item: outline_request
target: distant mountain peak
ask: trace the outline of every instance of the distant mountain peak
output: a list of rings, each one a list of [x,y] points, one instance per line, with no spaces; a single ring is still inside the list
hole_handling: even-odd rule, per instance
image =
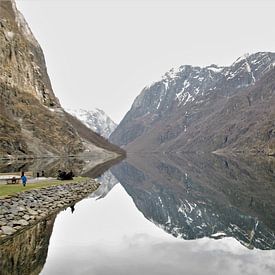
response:
[[[71,114],[77,118],[86,125],[86,126],[102,136],[106,138],[108,138],[110,135],[115,129],[117,125],[116,124],[104,111],[98,108],[96,108],[93,110],[87,110],[80,108],[82,109],[66,109],[67,112]]]

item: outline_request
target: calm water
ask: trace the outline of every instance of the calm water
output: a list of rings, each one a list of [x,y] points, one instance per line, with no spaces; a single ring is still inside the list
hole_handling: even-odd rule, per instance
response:
[[[28,230],[1,247],[3,274],[156,274],[275,274],[275,171],[274,160],[230,160],[218,157],[201,155],[183,156],[130,156],[125,161],[113,167],[98,179],[102,184],[98,191],[75,205],[74,210],[70,208]]]

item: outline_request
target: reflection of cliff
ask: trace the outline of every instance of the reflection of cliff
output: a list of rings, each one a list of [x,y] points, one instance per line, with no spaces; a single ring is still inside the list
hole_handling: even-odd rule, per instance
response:
[[[100,184],[99,188],[89,196],[93,198],[101,199],[107,196],[107,195],[118,182],[117,180],[110,171],[109,168],[121,162],[124,157],[123,157],[112,160],[111,160],[103,164],[101,164],[97,166],[86,174],[83,175],[94,178],[96,178]]]
[[[123,157],[121,157],[100,163],[97,155],[92,155],[88,157],[54,158],[45,158],[32,160],[28,161],[0,162],[0,173],[8,173],[24,171],[32,171],[35,177],[37,172],[39,172],[44,171],[46,177],[56,177],[59,169],[63,171],[68,171],[72,170],[75,175],[87,176],[88,177],[95,178],[101,175],[113,165],[119,162]]]
[[[93,198],[100,199],[105,198],[112,189],[118,182],[117,180],[110,171],[108,171],[98,178],[100,185],[98,189],[89,196]]]
[[[274,160],[269,162],[252,160],[248,161],[228,160],[211,156],[199,155],[170,157],[166,156],[133,156],[129,155],[127,161],[112,169],[113,173],[133,199],[136,205],[145,217],[175,236],[187,239],[194,239],[206,236],[216,238],[223,236],[232,236],[248,247],[256,247],[262,249],[275,249],[275,206]]]
[[[32,171],[35,177],[37,172],[40,172],[40,176],[42,170],[45,171],[45,176],[50,177],[56,177],[59,169],[68,171],[72,170],[78,175],[81,173],[82,169],[85,165],[85,161],[83,159],[71,158],[42,158],[40,159],[36,159],[28,161],[24,161],[4,162],[0,163],[0,172],[5,173],[24,171]]]
[[[104,174],[104,172],[114,165],[115,165],[120,162],[122,162],[120,161],[126,157],[122,156],[115,159],[112,159],[103,163],[100,163],[94,166],[92,162],[90,165],[86,165],[82,170],[82,171],[81,175],[92,178],[97,178]]]
[[[53,226],[55,219],[55,215],[49,219],[41,222],[11,239],[0,245],[0,270],[1,275],[19,274],[22,275],[34,275],[39,274],[43,267],[45,263],[48,251],[48,247],[50,238],[52,233]]]

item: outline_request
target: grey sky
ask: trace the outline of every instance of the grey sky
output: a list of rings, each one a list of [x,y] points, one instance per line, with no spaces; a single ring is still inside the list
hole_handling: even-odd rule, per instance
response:
[[[60,0],[16,0],[19,9],[25,17],[44,52],[49,73],[55,93],[60,100],[63,107],[92,109],[96,107],[102,109],[118,123],[130,108],[135,97],[139,94],[143,87],[159,79],[170,68],[186,64],[206,66],[214,63],[220,65],[230,65],[237,58],[245,53],[251,53],[259,51],[275,51],[274,24],[275,1],[260,0],[200,1],[150,0],[146,1],[130,0],[126,1]]]

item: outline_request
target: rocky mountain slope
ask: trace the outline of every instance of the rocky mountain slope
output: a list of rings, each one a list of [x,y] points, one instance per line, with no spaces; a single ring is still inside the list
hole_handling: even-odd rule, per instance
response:
[[[182,151],[187,152],[208,151],[256,153],[260,152],[270,155],[275,155],[275,71],[274,67],[275,61],[275,53],[260,52],[255,54],[239,57],[230,67],[220,67],[213,65],[202,68],[185,65],[176,70],[172,69],[163,76],[161,80],[145,88],[135,100],[129,111],[109,139],[116,144],[123,146],[130,151]]]
[[[95,132],[104,137],[108,139],[110,135],[115,129],[118,125],[114,122],[112,120],[104,111],[99,109],[91,110],[77,109],[79,110],[71,109],[66,109],[66,111],[77,118],[84,124]]]
[[[115,148],[118,153],[120,148],[113,146],[109,147],[109,143],[103,139],[101,144],[101,138],[85,126],[78,123],[73,120],[69,121],[69,115],[63,110],[53,92],[47,71],[43,53],[41,48],[33,35],[21,13],[17,9],[14,0],[8,1],[0,1],[0,114],[0,156],[10,158],[15,156],[19,157],[32,156],[46,156],[76,154],[83,151],[96,140],[97,146],[107,149]],[[86,133],[83,137],[81,133]]]

